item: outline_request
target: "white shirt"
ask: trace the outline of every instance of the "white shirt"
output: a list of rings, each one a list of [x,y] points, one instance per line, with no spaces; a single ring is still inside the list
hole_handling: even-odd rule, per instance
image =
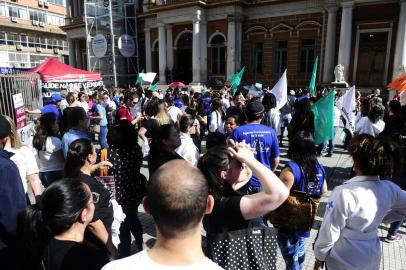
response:
[[[59,138],[55,137],[47,137],[45,144],[45,149],[38,152],[39,166],[41,172],[58,171],[62,171],[64,167],[64,161],[62,149],[62,142]]]
[[[379,119],[376,123],[372,123],[367,116],[364,117],[360,118],[360,119],[356,125],[355,129],[355,133],[358,134],[367,134],[371,135],[375,137],[381,133],[384,129],[385,125],[385,122]]]
[[[134,255],[118,260],[109,263],[102,268],[102,270],[125,270],[136,269],[159,270],[219,270],[224,269],[219,266],[206,257],[195,263],[190,265],[185,265],[171,266],[159,264],[151,260],[149,256],[147,251],[144,250]]]
[[[23,184],[24,190],[27,194],[27,176],[34,174],[39,173],[39,169],[37,164],[36,159],[34,154],[30,148],[26,146],[22,146],[21,148],[17,149],[12,148],[6,149],[4,149],[8,151],[14,153],[14,154],[10,159],[17,165],[20,175]]]
[[[230,103],[228,98],[224,97],[222,97],[221,100],[222,105],[225,110],[226,110],[230,107]]]
[[[194,143],[192,138],[191,138],[189,134],[181,132],[180,133],[181,145],[175,150],[176,152],[177,153],[194,166],[196,166],[198,160],[200,156],[198,149]]]
[[[181,116],[182,115],[182,111],[178,108],[175,106],[169,106],[171,107],[167,107],[169,108],[167,109],[170,116],[170,117],[175,124]]]
[[[378,228],[382,222],[388,223],[406,218],[406,191],[401,190],[398,186],[390,181],[384,180],[379,180],[379,176],[357,176],[349,180],[342,185],[334,189],[327,204],[325,216],[320,228],[318,238],[315,244],[314,252],[315,256],[318,260],[325,261],[329,270],[375,270],[379,269],[381,256],[380,241],[378,237]]]
[[[224,134],[225,133],[224,126],[224,122],[221,117],[221,115],[218,111],[215,111],[211,112],[211,120],[209,126],[209,131],[212,132],[216,132],[216,131],[220,132]]]
[[[109,98],[106,102],[107,105],[110,110],[116,110],[117,108],[116,103],[110,99]]]
[[[338,127],[340,123],[340,119],[341,113],[340,109],[336,106],[334,106],[334,127]]]
[[[87,112],[89,111],[89,107],[87,102],[86,101],[80,102],[79,100],[78,105],[80,107],[81,107]]]
[[[280,115],[280,111],[275,109],[274,107],[267,112],[267,116],[271,123],[269,123],[271,126],[275,131],[277,136],[280,136],[281,134],[281,126]]]

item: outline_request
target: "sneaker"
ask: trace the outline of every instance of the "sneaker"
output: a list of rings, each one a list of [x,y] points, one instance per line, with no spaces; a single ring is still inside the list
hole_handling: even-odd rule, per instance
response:
[[[332,157],[332,153],[329,153],[324,156],[325,157]]]
[[[393,234],[395,235],[389,234],[387,235],[386,240],[389,242],[396,242],[401,240],[402,239],[402,235],[398,233]]]

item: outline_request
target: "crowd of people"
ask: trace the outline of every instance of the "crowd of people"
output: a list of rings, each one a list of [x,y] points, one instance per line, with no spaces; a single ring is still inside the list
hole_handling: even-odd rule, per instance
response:
[[[171,266],[187,269],[221,269],[202,248],[202,226],[208,236],[251,228],[266,228],[271,226],[273,212],[286,203],[293,194],[302,193],[316,199],[328,192],[326,173],[318,158],[326,151],[325,157],[334,156],[335,138],[318,145],[314,142],[315,123],[311,105],[330,90],[321,89],[314,98],[305,90],[289,90],[286,104],[278,110],[276,97],[265,89],[262,96],[243,95],[240,91],[234,92],[228,84],[224,89],[199,92],[179,88],[154,91],[140,88],[87,91],[68,93],[65,97],[57,93],[50,97],[39,113],[32,145],[24,145],[20,142],[14,122],[7,116],[0,116],[0,269],[101,269],[105,270],[141,268],[160,269]],[[326,265],[328,269],[379,269],[380,251],[377,229],[382,222],[391,223],[387,237],[388,241],[400,240],[399,228],[406,217],[405,167],[406,131],[406,108],[395,99],[388,102],[376,91],[367,97],[357,93],[355,132],[344,128],[344,148],[353,158],[352,178],[335,188],[330,196],[314,248],[316,270]],[[305,259],[305,241],[310,235],[310,229],[297,229],[290,226],[298,216],[287,216],[286,222],[273,224],[278,229],[277,241],[287,269],[301,269]],[[138,216],[140,203],[154,219],[157,231],[155,244],[149,249],[143,241],[143,228]],[[334,109],[334,135],[339,134],[343,118],[337,104]],[[289,163],[281,164],[281,147],[286,146]],[[141,173],[142,161],[147,161],[149,180]],[[342,95],[341,90],[336,90],[336,104]]]

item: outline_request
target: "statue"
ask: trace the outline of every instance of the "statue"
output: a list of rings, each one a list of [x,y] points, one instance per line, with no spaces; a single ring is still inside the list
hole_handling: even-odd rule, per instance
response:
[[[340,64],[339,64],[335,67],[334,71],[335,79],[334,83],[345,83],[344,76],[344,67]]]

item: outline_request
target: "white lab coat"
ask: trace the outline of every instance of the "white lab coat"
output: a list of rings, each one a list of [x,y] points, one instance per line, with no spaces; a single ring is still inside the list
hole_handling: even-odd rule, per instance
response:
[[[196,166],[199,158],[200,156],[199,152],[197,148],[189,134],[181,132],[180,133],[181,145],[177,148],[175,149],[176,153],[183,157],[184,159],[194,166]]]
[[[381,222],[388,223],[406,218],[406,192],[402,190],[395,184],[386,180],[379,180],[379,176],[357,176],[334,189],[326,208],[326,212],[320,229],[318,238],[315,244],[314,252],[315,256],[318,260],[325,261],[326,265],[329,270],[375,270],[379,269],[381,256],[380,243],[378,236],[378,228]]]

